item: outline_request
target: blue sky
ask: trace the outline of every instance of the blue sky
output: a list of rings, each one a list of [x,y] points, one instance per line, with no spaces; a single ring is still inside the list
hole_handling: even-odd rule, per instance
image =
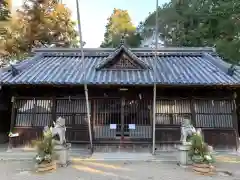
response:
[[[105,26],[107,23],[107,19],[111,14],[114,8],[125,9],[123,10],[128,10],[134,24],[137,25],[141,21],[142,21],[147,17],[149,13],[155,10],[156,4],[156,0],[80,0],[80,7],[82,26],[82,31],[83,39],[86,43],[86,47],[99,47],[103,38],[105,30]],[[73,20],[77,20],[76,9],[76,0],[63,0],[63,3],[67,5],[72,11]],[[21,0],[12,0],[15,7],[19,6],[21,4]],[[169,1],[170,0],[159,0],[159,5]]]

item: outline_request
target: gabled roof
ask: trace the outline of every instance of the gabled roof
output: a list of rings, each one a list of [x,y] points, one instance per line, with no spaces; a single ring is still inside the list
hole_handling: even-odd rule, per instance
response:
[[[96,69],[96,65],[100,65],[104,62],[107,63],[107,59],[114,56],[116,49],[105,49],[101,48],[97,49],[84,49],[84,59],[81,58],[80,49],[66,49],[62,48],[38,49],[37,48],[35,57],[32,58],[19,63],[14,66],[18,71],[17,75],[13,76],[11,68],[2,69],[2,72],[0,82],[4,85],[26,84],[30,84],[34,85],[38,84],[73,85],[87,84],[130,85],[153,85],[154,83],[164,85],[239,85],[239,80],[227,73],[228,68],[218,65],[220,59],[211,48],[159,48],[157,54],[157,59],[152,49],[141,48],[135,49],[125,49],[121,46],[122,50],[130,55],[134,55],[133,59],[145,66],[150,67],[143,70],[135,70],[129,69],[117,70],[108,69],[103,71]]]
[[[225,72],[229,74],[233,74],[231,76],[237,81],[240,83],[240,66],[238,65],[234,65],[226,62],[221,59],[220,57],[216,56],[212,58],[211,58],[213,63],[218,67],[224,71]]]
[[[116,50],[107,57],[105,58],[101,61],[99,63],[96,67],[97,70],[103,69],[105,67],[110,63],[115,60],[115,58],[122,53],[124,53],[130,57],[132,61],[138,65],[139,65],[139,69],[145,69],[149,68],[147,64],[136,56],[133,52],[131,52],[128,48],[123,45],[120,45]]]

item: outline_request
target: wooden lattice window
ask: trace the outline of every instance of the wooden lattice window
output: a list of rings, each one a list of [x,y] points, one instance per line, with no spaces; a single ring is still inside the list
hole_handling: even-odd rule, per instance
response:
[[[191,113],[190,104],[190,100],[188,99],[178,99],[174,100],[162,99],[158,99],[156,102],[156,124],[161,125],[181,125],[181,124],[185,117],[186,118],[191,119]]]
[[[196,125],[197,127],[210,128],[232,128],[234,124],[233,121],[233,101],[231,100],[221,100],[201,99],[195,99],[195,104],[194,104],[196,115]]]
[[[43,127],[49,125],[51,125],[52,115],[52,103],[53,103],[51,99],[17,99],[15,103],[16,115],[15,126],[18,127]]]

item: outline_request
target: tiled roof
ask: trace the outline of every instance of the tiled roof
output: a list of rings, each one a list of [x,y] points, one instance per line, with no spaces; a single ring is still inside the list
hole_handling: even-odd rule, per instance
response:
[[[240,83],[240,66],[237,66],[233,77]]]
[[[113,61],[114,57],[115,59],[116,57],[120,52],[121,54],[121,51],[125,52],[129,57],[143,68],[148,68],[148,65],[143,61],[136,56],[136,55],[123,45],[122,45],[118,48],[112,53],[107,57],[102,60],[97,66],[96,69],[100,70],[100,69],[104,67],[108,62]]]
[[[226,72],[230,71],[231,67],[233,68],[232,77],[237,81],[238,81],[239,84],[240,82],[240,66],[238,65],[234,65],[234,66],[231,64],[224,61],[219,57],[217,56],[213,56],[215,57],[209,58],[212,60],[213,64],[214,64],[221,69],[222,69],[222,71]]]
[[[116,70],[107,69],[99,70],[96,69],[97,65],[101,64],[109,55],[115,51],[114,49],[84,49],[85,57],[82,61],[79,49],[51,49],[37,50],[37,55],[33,58],[20,63],[14,66],[18,70],[18,74],[14,76],[12,74],[11,68],[2,70],[1,79],[1,83],[6,85],[17,84],[57,84],[62,85],[66,84],[70,85],[77,84],[103,84],[134,85],[152,85],[154,82],[154,72],[155,74],[156,84],[169,85],[239,85],[239,81],[235,78],[227,74],[227,68],[223,68],[216,63],[219,59],[218,57],[211,55],[215,53],[211,49],[197,48],[198,49],[190,48],[163,48],[158,50],[157,60],[151,49],[131,49],[131,53],[135,54],[136,57],[150,68],[142,70],[132,70],[128,69]]]

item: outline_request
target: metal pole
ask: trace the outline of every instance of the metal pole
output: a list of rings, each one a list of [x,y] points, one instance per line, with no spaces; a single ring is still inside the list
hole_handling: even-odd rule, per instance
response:
[[[86,100],[87,111],[87,115],[88,123],[89,132],[90,146],[92,152],[93,150],[92,135],[91,122],[90,108],[89,105],[88,93],[88,89],[87,84],[84,84],[84,88]]]
[[[89,137],[91,149],[92,152],[93,149],[92,137],[91,120],[90,109],[89,104],[88,93],[88,89],[85,79],[85,72],[84,74],[84,88],[86,101],[87,113],[88,124],[89,132]],[[81,59],[82,65],[86,64],[84,61],[83,63],[84,59],[83,42],[82,37],[82,33],[80,19],[80,15],[79,0],[76,0],[77,14],[78,26],[80,41],[81,55]],[[82,69],[84,73],[85,67],[82,68]]]
[[[153,89],[153,134],[152,138],[153,137],[152,154],[155,154],[155,142],[156,136],[155,138],[156,126],[156,66],[158,55],[157,57],[158,43],[158,0],[156,0],[156,19],[155,36],[155,57],[153,71],[154,86]]]
[[[82,58],[81,60],[84,60],[84,55],[83,46],[82,42],[83,44],[82,37],[82,33],[80,21],[80,11],[79,4],[79,0],[76,0],[77,14],[78,27],[80,42],[79,41],[81,50]]]

